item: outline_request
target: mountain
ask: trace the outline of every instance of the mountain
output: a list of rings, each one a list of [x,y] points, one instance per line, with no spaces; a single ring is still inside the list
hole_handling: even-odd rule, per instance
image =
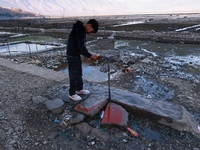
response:
[[[200,1],[198,0],[162,0],[164,1],[158,0],[0,0],[0,7],[7,8],[14,8],[47,16],[69,17],[72,16],[91,16],[108,15],[112,15],[135,14],[143,14],[147,13],[148,14],[152,13],[155,14],[178,13],[199,13],[200,11],[199,7]]]
[[[35,17],[40,15],[33,13],[24,11],[20,9],[14,8],[9,9],[0,7],[0,17]]]
[[[87,16],[91,15],[93,16],[98,15],[119,14],[124,14],[125,12],[123,8],[119,5],[116,4],[124,4],[120,1],[106,0],[78,0],[9,0],[11,1],[5,0],[1,0],[1,2],[0,7],[9,8],[15,8],[44,15],[47,16]],[[104,11],[101,10],[106,10]]]

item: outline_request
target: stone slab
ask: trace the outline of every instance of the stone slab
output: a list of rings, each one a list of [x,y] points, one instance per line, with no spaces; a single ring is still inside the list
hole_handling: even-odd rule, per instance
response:
[[[157,119],[159,123],[169,126],[177,130],[190,132],[200,138],[200,134],[197,128],[198,127],[198,123],[192,114],[189,113],[185,108],[180,105],[174,104],[170,102],[166,101],[157,100],[157,101],[145,98],[145,96],[132,92],[125,90],[119,89],[112,87],[111,88],[111,101],[120,105],[124,108],[130,113],[148,118]],[[94,92],[92,93],[97,94],[103,93],[107,94],[108,88],[107,86],[98,85],[93,87]]]
[[[149,99],[147,99],[143,96],[139,94],[131,92],[124,90],[116,89],[116,88],[112,90],[112,101],[121,105],[129,111],[135,113],[133,114],[143,115],[147,117],[161,118],[165,118],[169,120],[167,121],[174,120],[178,120],[182,118],[182,108],[180,105],[176,105],[172,103],[165,101],[156,101]]]
[[[144,96],[136,93],[121,89],[117,89],[117,88],[112,87],[110,88],[111,92],[111,101],[115,103],[119,104],[125,108],[128,111],[138,115],[143,115],[147,117],[164,118],[178,120],[182,118],[182,108],[180,105],[176,105],[172,103],[165,101],[161,101],[157,100],[157,101],[149,99],[148,99]],[[105,93],[108,95],[107,93],[108,87],[100,85],[96,85],[98,86],[93,87],[94,91],[93,93],[97,95],[101,93]]]
[[[103,98],[101,95],[91,94],[89,98],[88,98],[84,101],[77,105],[76,104],[75,110],[88,116],[93,117],[104,107],[105,107],[108,102],[108,98]]]

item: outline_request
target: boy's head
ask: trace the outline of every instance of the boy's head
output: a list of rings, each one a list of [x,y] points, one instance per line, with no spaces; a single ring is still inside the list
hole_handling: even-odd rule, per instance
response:
[[[87,23],[87,24],[91,24],[92,27],[94,31],[94,33],[97,33],[99,25],[97,21],[94,19],[90,19]]]

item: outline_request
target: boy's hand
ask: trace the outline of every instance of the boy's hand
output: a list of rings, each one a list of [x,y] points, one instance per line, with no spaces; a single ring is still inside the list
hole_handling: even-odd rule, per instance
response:
[[[90,58],[92,61],[96,61],[97,59],[97,55],[93,54],[92,54]]]

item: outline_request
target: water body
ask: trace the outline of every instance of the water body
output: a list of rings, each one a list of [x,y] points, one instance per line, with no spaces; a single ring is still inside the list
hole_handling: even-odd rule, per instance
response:
[[[115,49],[121,50],[120,49],[126,50],[132,52],[141,52],[151,54],[154,56],[159,56],[163,57],[167,60],[176,64],[187,64],[192,65],[196,67],[199,67],[200,65],[200,48],[198,44],[186,44],[162,43],[149,41],[125,40],[123,41],[116,41],[115,44]]]
[[[16,44],[12,44],[0,46],[0,55],[15,55],[19,54],[34,53],[36,52],[49,50],[57,46],[49,45],[45,45],[29,43],[18,43]]]
[[[200,24],[196,25],[195,25],[183,28],[175,30],[175,31],[179,32],[192,30],[196,31],[200,30]]]
[[[112,26],[114,27],[123,26],[137,24],[141,24],[145,22],[143,21],[132,21],[125,23]]]
[[[83,74],[83,79],[88,80],[86,81],[91,81],[100,82],[107,81],[108,77],[108,74],[100,71],[100,66],[97,65],[99,64],[95,65],[90,65],[90,62],[85,60],[84,59],[82,64]],[[66,63],[65,65],[64,65],[57,69],[57,71],[64,72],[62,73],[68,74],[68,67]]]

